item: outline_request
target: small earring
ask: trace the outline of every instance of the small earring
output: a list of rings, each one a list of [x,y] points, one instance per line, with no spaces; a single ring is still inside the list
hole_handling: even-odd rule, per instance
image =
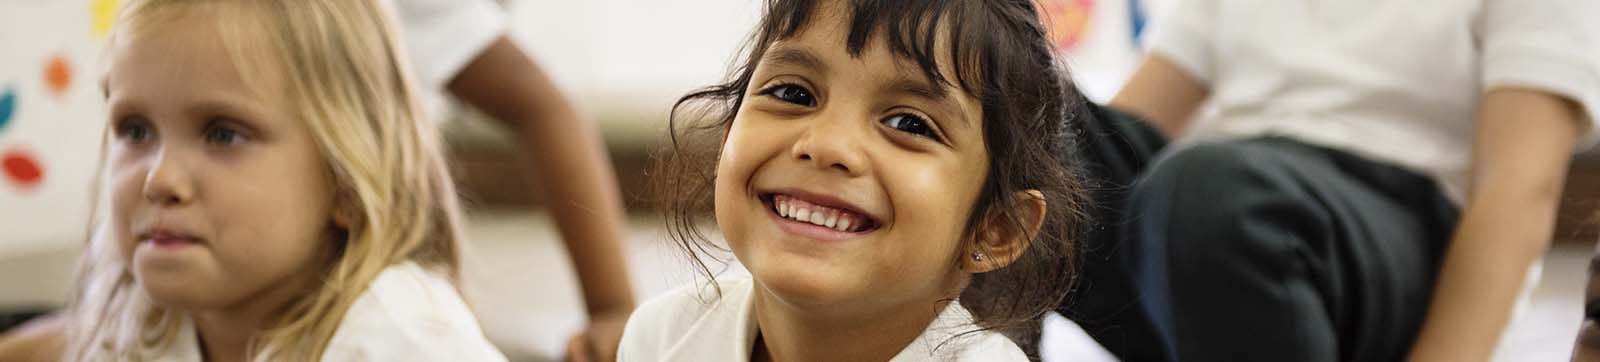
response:
[[[972,255],[973,260],[976,261],[980,262],[984,260],[984,254],[980,251],[974,251]]]

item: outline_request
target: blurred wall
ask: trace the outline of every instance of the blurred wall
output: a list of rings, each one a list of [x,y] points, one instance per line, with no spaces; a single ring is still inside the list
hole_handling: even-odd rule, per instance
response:
[[[104,112],[98,85],[101,64],[99,57],[115,4],[108,1],[88,1],[0,0],[0,257],[82,239],[89,208],[89,185],[98,156]]]
[[[114,0],[0,0],[0,159],[0,257],[24,255],[32,251],[68,246],[81,240],[89,213],[90,183],[98,160],[105,110],[98,87],[103,44],[118,2]],[[643,169],[647,152],[663,136],[666,113],[672,102],[685,92],[720,80],[757,19],[761,0],[687,0],[665,1],[631,0],[559,1],[522,0],[503,3],[512,25],[511,36],[534,56],[578,105],[604,131],[626,181],[643,181],[629,176]],[[1134,1],[1044,0],[1041,6],[1080,87],[1095,100],[1108,100],[1126,76],[1136,58]],[[496,128],[455,121],[451,136],[469,140],[456,143],[500,145],[485,152],[467,152],[461,164],[517,168],[508,144],[477,141],[496,138]],[[505,194],[526,193],[521,183],[511,182],[498,187],[513,189]],[[1141,7],[1162,2],[1137,1]],[[499,169],[488,174],[505,175]]]

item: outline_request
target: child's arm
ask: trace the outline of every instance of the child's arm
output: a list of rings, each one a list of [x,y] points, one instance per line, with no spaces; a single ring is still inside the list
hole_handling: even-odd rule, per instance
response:
[[[1194,112],[1207,97],[1209,92],[1207,85],[1197,80],[1171,61],[1156,53],[1150,53],[1139,66],[1129,80],[1108,105],[1112,108],[1137,115],[1150,121],[1154,127],[1162,131],[1169,140],[1176,139],[1181,136],[1189,124]]]
[[[1571,152],[1578,137],[1586,128],[1579,105],[1573,101],[1545,92],[1513,88],[1496,88],[1488,91],[1480,103],[1471,178],[1471,187],[1462,218],[1448,249],[1424,326],[1411,354],[1412,361],[1484,361],[1492,353],[1507,322],[1529,266],[1546,251],[1553,233],[1555,216]]]
[[[547,200],[578,275],[591,324],[585,335],[601,359],[610,360],[620,338],[621,328],[635,304],[621,246],[624,235],[624,215],[620,194],[610,160],[598,130],[583,120],[536,63],[505,36],[500,36],[451,80],[448,87],[454,95],[507,124],[514,132],[529,160],[529,165],[541,178]]]
[[[64,350],[64,327],[62,319],[57,315],[52,314],[38,317],[10,331],[0,334],[0,362],[61,361]]]

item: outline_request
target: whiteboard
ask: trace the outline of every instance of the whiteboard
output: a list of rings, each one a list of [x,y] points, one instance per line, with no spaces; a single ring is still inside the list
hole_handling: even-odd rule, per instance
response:
[[[82,239],[89,211],[89,185],[97,161],[104,121],[104,106],[98,87],[103,39],[115,5],[107,1],[41,1],[0,0],[0,75],[0,256],[77,242]]]

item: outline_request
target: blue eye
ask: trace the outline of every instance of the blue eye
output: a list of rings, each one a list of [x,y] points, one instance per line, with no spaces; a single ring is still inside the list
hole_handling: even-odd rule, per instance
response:
[[[917,135],[936,139],[938,138],[928,121],[914,115],[903,113],[892,115],[882,120],[883,124],[889,127],[900,131]]]
[[[116,127],[115,134],[118,138],[122,139],[131,144],[141,144],[146,141],[151,137],[151,130],[145,125],[136,121],[126,121]]]
[[[769,95],[785,102],[806,106],[815,106],[816,102],[815,97],[809,91],[802,87],[790,84],[781,84],[767,89],[764,94]]]
[[[224,145],[233,145],[243,142],[245,138],[239,131],[225,126],[219,126],[208,129],[205,133],[206,141],[213,144]]]

